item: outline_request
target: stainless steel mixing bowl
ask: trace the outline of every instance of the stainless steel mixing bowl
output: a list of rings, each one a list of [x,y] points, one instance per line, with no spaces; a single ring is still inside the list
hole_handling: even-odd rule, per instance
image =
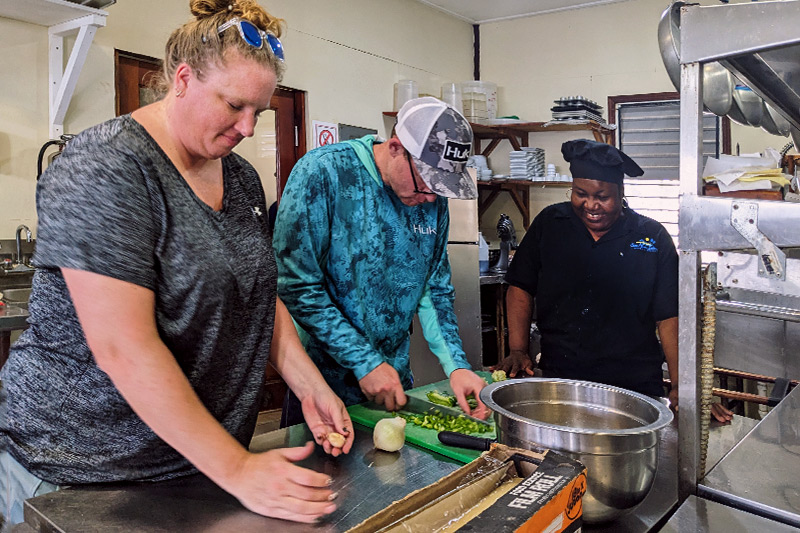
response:
[[[737,99],[734,99],[730,110],[727,115],[731,120],[738,124],[745,126],[749,126],[746,118],[743,112],[739,106]]]
[[[800,151],[800,130],[799,130],[793,126],[790,126],[790,134],[796,150]]]
[[[549,378],[525,378],[492,383],[481,391],[481,400],[493,410],[499,442],[511,446],[529,449],[548,448],[577,459],[586,466],[588,474],[587,490],[583,502],[583,517],[587,524],[610,521],[630,511],[645,498],[652,486],[658,462],[658,430],[672,422],[673,416],[668,407],[655,399],[624,389],[591,382]]]
[[[733,98],[738,107],[741,111],[748,124],[752,126],[759,127],[761,124],[763,113],[763,99],[759,96],[749,87],[743,84],[737,84],[733,92]]]
[[[658,36],[660,52],[669,77],[676,89],[680,91],[681,72],[680,65],[680,11],[682,7],[689,4],[676,0],[662,14],[658,27]],[[734,79],[732,75],[727,69],[717,62],[712,62],[703,65],[703,103],[708,110],[719,116],[725,116],[731,109],[733,102]]]
[[[763,109],[761,127],[770,134],[784,136],[784,137],[789,136],[791,129],[790,123],[776,109],[766,102],[763,102]]]

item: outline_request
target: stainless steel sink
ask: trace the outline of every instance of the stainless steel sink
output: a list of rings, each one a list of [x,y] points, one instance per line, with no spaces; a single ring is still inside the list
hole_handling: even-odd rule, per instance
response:
[[[30,287],[32,283],[32,279],[36,269],[31,268],[27,268],[24,270],[10,270],[0,269],[0,292],[5,288],[9,288]]]
[[[31,287],[26,288],[17,288],[7,289],[0,291],[2,295],[2,301],[9,305],[12,305],[20,307],[27,307],[31,292]]]

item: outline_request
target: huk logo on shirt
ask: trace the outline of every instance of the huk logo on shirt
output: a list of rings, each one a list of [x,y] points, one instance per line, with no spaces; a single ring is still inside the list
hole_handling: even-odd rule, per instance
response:
[[[426,227],[416,224],[412,224],[412,228],[414,232],[424,235],[436,235],[437,233],[436,228],[430,227],[431,226]]]
[[[655,239],[648,237],[643,238],[645,239],[640,239],[630,244],[631,249],[639,250],[647,252],[654,253],[658,251]]]
[[[251,208],[251,209],[254,216],[260,217],[264,214],[261,211],[259,206],[255,206]]]
[[[442,159],[453,162],[462,163],[466,162],[469,157],[471,147],[469,144],[456,142],[457,141],[447,140],[444,147],[444,151],[442,155]]]

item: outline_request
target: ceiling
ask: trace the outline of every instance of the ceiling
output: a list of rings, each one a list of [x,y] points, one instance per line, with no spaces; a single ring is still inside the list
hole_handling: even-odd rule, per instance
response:
[[[484,0],[417,0],[420,2],[474,24],[484,23],[536,15],[618,2],[623,0]]]

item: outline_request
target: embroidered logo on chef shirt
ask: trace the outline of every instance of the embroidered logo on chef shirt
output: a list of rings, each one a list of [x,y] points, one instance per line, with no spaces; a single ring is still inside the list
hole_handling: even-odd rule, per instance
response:
[[[640,239],[630,244],[630,247],[633,249],[647,252],[654,253],[658,251],[655,239],[648,237],[643,238],[645,239]]]

